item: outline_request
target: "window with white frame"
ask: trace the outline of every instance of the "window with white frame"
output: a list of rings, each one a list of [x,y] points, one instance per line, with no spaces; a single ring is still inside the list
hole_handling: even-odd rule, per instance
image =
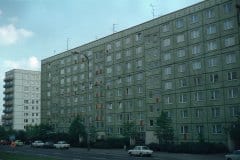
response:
[[[212,110],[212,117],[215,118],[220,117],[220,108],[218,107],[213,107]]]
[[[186,65],[185,64],[182,64],[178,65],[178,72],[181,73],[185,72],[186,70]]]
[[[143,80],[143,73],[138,73],[136,76],[137,81],[139,81]]]
[[[187,80],[185,79],[180,79],[179,81],[180,87],[186,87],[187,85]]]
[[[169,75],[172,74],[172,68],[171,67],[168,67],[164,68],[164,73],[165,75]]]
[[[112,68],[110,67],[109,66],[106,70],[107,74],[111,74],[112,72]]]
[[[141,86],[137,86],[137,93],[143,93],[143,87]]]
[[[60,81],[60,84],[63,85],[64,85],[65,81],[65,79],[63,77]]]
[[[224,13],[228,13],[227,14],[231,13],[233,9],[232,2],[229,2],[224,4],[223,3],[223,7]]]
[[[129,70],[133,67],[132,66],[131,62],[127,62],[126,67],[127,65],[127,70]]]
[[[164,61],[172,60],[171,59],[171,53],[165,53],[163,56]]]
[[[217,42],[218,41],[215,40],[207,42],[207,51],[212,51],[217,49]]]
[[[228,98],[237,98],[238,96],[238,88],[229,88],[228,91]]]
[[[209,75],[209,79],[211,83],[215,83],[218,82],[219,78],[218,74],[216,72],[215,74],[211,74]]]
[[[118,48],[121,46],[121,41],[116,41],[115,43],[115,47]]]
[[[229,81],[233,80],[237,80],[238,79],[237,76],[237,72],[235,71],[230,71],[232,72],[228,72],[228,79]]]
[[[224,21],[223,24],[223,28],[224,30],[228,30],[233,29],[234,25],[233,19],[228,19]]]
[[[106,59],[107,62],[111,62],[112,60],[112,55],[108,55]]]
[[[108,51],[112,49],[112,45],[111,44],[107,44],[106,48],[107,50]]]
[[[236,117],[240,115],[240,107],[238,106],[232,106],[228,109],[230,109],[230,114],[232,117]]]
[[[192,49],[191,50],[193,55],[195,55],[200,54],[201,50],[201,45],[199,44],[197,45],[192,46]]]
[[[199,18],[197,14],[192,15],[190,17],[191,23],[195,23],[199,21]]]
[[[201,91],[197,91],[194,96],[196,102],[197,101],[203,101],[204,100],[203,96],[203,92]]]
[[[164,24],[162,27],[162,32],[168,32],[170,29],[170,25],[168,24]]]
[[[129,74],[126,78],[126,82],[129,83],[133,82],[132,81],[132,76],[130,75]]]
[[[201,85],[202,83],[202,77],[194,77],[194,84],[197,85]]]
[[[172,82],[165,82],[165,90],[167,90],[172,89]]]
[[[226,55],[225,61],[226,59],[226,64],[229,64],[236,63],[236,60],[237,58],[235,53],[231,54]]]
[[[179,103],[186,103],[187,101],[187,94],[183,94],[185,93],[179,95]]]
[[[217,28],[215,24],[212,24],[208,26],[207,29],[207,33],[208,35],[215,34],[217,32]]]
[[[199,134],[203,134],[204,129],[203,125],[197,125],[196,128],[196,133]]]
[[[65,69],[61,69],[60,72],[61,75],[65,74]]]
[[[177,57],[179,57],[180,58],[185,56],[186,54],[186,53],[185,49],[180,49],[176,51],[177,55]]]
[[[218,59],[215,57],[208,59],[208,67],[213,67],[217,66]]]
[[[140,46],[136,48],[136,54],[138,54],[142,53],[142,47]]]
[[[201,117],[202,113],[202,109],[196,109],[195,112],[196,117],[199,118]]]
[[[173,102],[172,96],[169,95],[169,96],[164,97],[164,103],[167,104],[172,104]]]
[[[117,63],[116,68],[117,73],[121,73],[122,70],[121,65],[122,64],[118,64]]]
[[[181,42],[185,41],[185,37],[184,34],[179,34],[181,35],[177,35],[176,40],[177,43],[181,43]]]
[[[193,62],[192,65],[193,70],[196,70],[201,69],[201,62],[197,61],[195,62]]]
[[[229,38],[225,38],[224,41],[224,46],[227,47],[235,45],[235,37],[227,37]]]
[[[218,90],[214,90],[210,91],[210,99],[213,100],[218,100],[220,97],[220,91]]]
[[[191,31],[190,35],[191,33],[191,39],[194,39],[200,37],[200,33],[199,29],[198,29]]]
[[[206,13],[206,17],[210,19],[211,18],[215,17],[215,13],[213,9],[209,9],[204,13]]]
[[[181,111],[181,117],[183,118],[187,118],[188,116],[188,110],[186,109],[182,110]]]
[[[142,33],[140,32],[138,33],[136,33],[135,37],[135,41],[140,41],[142,38]]]
[[[184,26],[184,22],[183,18],[179,18],[181,19],[177,19],[175,22],[176,28],[182,28]]]
[[[213,134],[218,134],[222,133],[222,125],[220,124],[215,124],[212,126],[212,130]]]
[[[125,40],[125,44],[129,44],[131,39],[129,38],[131,37],[127,37]]]
[[[116,60],[122,59],[121,58],[121,52],[117,52],[116,55]]]
[[[189,129],[188,126],[184,125],[186,126],[181,126],[180,131],[181,134],[185,134],[189,133]]]
[[[136,61],[136,66],[137,68],[141,68],[143,64],[143,63],[142,59],[140,59]]]
[[[171,46],[170,45],[171,43],[170,38],[166,38],[168,39],[164,39],[163,42],[163,47]]]
[[[125,53],[126,57],[130,57],[132,53],[131,54],[131,49],[130,51],[129,49],[125,51]]]

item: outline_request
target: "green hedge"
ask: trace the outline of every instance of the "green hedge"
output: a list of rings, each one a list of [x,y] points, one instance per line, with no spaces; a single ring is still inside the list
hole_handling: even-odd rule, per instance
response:
[[[129,144],[129,140],[126,138],[117,138],[111,137],[113,138],[109,138],[105,140],[98,140],[93,144],[92,145],[93,148],[104,148],[106,149],[123,148],[125,144],[127,147]]]

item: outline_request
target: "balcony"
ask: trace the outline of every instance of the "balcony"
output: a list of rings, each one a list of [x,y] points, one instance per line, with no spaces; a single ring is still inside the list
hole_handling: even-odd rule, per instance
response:
[[[13,81],[14,78],[12,77],[6,77],[4,80],[4,82],[8,82]]]
[[[8,83],[2,86],[5,88],[9,88],[13,87],[13,83],[8,84]]]
[[[6,90],[2,93],[6,94],[10,94],[13,93],[13,88],[9,88],[5,89]]]
[[[9,101],[13,100],[13,96],[6,96],[2,99],[5,101]]]
[[[7,108],[3,110],[3,113],[8,114],[8,113],[12,113],[13,112],[13,108],[11,107],[12,108]]]
[[[10,120],[14,117],[12,115],[6,114],[2,116],[2,119],[6,120]]]
[[[6,120],[4,121],[3,122],[3,126],[12,126],[13,122],[12,124],[12,120]]]
[[[11,102],[6,102],[2,105],[5,107],[11,107],[13,104],[13,102],[9,101]]]

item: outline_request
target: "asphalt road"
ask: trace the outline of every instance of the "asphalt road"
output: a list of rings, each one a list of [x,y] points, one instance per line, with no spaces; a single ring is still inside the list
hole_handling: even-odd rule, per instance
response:
[[[56,158],[60,160],[224,160],[224,154],[210,155],[206,155],[186,154],[182,154],[168,153],[158,152],[154,153],[152,157],[132,157],[128,155],[126,151],[119,149],[113,149],[109,150],[105,149],[92,149],[88,151],[84,148],[71,148],[68,150],[50,149],[36,148],[32,148],[29,146],[16,147],[14,151],[8,146],[1,146],[0,144],[0,151],[12,152],[30,155],[36,155],[46,157],[46,160],[47,160],[47,156]]]

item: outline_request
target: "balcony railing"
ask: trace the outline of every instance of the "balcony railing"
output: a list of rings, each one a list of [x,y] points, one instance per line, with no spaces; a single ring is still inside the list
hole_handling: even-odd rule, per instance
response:
[[[6,96],[2,99],[5,101],[9,101],[13,100],[13,96]]]
[[[2,112],[7,114],[8,113],[12,113],[13,111],[13,109],[11,108],[7,108],[3,110],[4,111]]]
[[[13,84],[6,84],[2,86],[5,88],[9,88],[13,87]]]
[[[9,102],[6,102],[2,105],[5,107],[10,107],[14,104],[13,103],[12,101],[7,101]]]
[[[4,82],[8,82],[13,81],[14,78],[12,77],[6,77],[4,80]]]
[[[8,120],[13,118],[13,116],[11,115],[6,115],[8,114],[4,115],[3,114],[2,119]]]
[[[2,93],[6,94],[10,94],[13,93],[13,88],[9,88],[5,89],[6,90]]]

